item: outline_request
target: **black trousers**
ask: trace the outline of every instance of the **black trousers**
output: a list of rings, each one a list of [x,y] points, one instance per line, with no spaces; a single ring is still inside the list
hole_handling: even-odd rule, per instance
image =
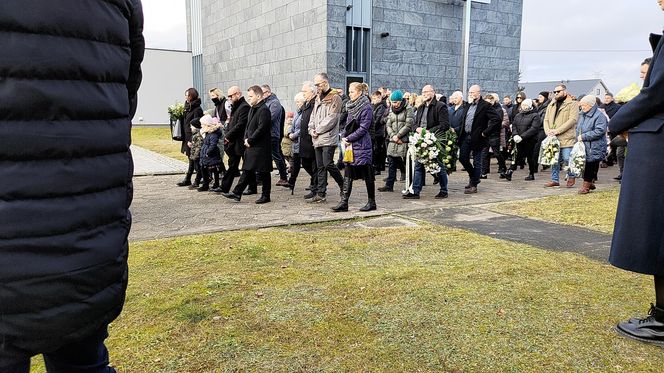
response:
[[[583,178],[585,182],[588,182],[593,183],[597,178],[598,172],[600,165],[600,161],[595,161],[591,162],[586,162],[585,168],[583,174]]]
[[[482,174],[486,175],[486,174],[490,173],[490,155],[489,148],[493,149],[493,154],[498,161],[499,171],[503,171],[506,170],[506,166],[505,159],[501,151],[500,146],[500,136],[496,137],[490,137],[488,140],[489,146],[483,149],[482,154]]]
[[[262,183],[262,195],[268,197],[270,196],[271,188],[271,181],[270,172],[257,172],[250,170],[243,170],[242,174],[237,184],[233,190],[233,193],[237,195],[242,195],[246,188],[254,183],[254,188],[256,188],[255,184],[258,177]]]
[[[214,182],[213,187],[215,188],[219,186],[219,178],[220,172],[219,167],[221,166],[200,166],[201,171],[202,169],[203,181],[203,185],[208,187],[212,176],[214,177]]]
[[[316,163],[317,171],[317,180],[318,184],[317,189],[317,193],[321,196],[325,196],[327,187],[327,174],[329,173],[338,185],[340,189],[343,189],[343,177],[341,174],[334,161],[334,153],[336,149],[336,146],[324,146],[315,148]]]
[[[315,158],[302,158],[299,153],[294,153],[292,157],[292,168],[289,180],[289,185],[295,185],[298,176],[302,167],[309,174],[310,178],[310,187],[311,191],[315,193],[317,188],[317,172]]]
[[[242,157],[238,155],[228,155],[228,168],[224,175],[222,179],[221,186],[222,192],[227,193],[231,188],[234,179],[239,173],[239,165]],[[256,190],[256,184],[249,184],[250,190]]]
[[[386,145],[386,141],[385,137],[376,136],[372,144],[373,148],[373,161],[374,169],[380,171],[385,171],[386,156],[387,158],[386,150],[387,152]]]
[[[516,170],[519,163],[518,160],[523,159],[527,161],[529,169],[529,173],[533,174],[537,172],[538,163],[539,149],[535,150],[537,142],[537,139],[530,139],[524,140],[521,143],[517,144],[517,159],[515,159],[510,167],[511,170]]]

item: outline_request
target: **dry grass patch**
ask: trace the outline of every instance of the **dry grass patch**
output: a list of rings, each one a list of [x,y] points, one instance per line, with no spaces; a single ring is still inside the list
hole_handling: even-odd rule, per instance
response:
[[[173,141],[171,137],[170,127],[132,127],[132,143],[139,146],[152,151],[184,162],[189,162],[186,156],[180,152],[181,142]]]

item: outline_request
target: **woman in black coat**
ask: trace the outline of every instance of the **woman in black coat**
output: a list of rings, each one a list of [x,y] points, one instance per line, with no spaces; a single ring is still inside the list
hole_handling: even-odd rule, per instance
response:
[[[611,133],[620,133],[629,130],[629,150],[625,163],[611,250],[609,260],[612,265],[630,271],[654,276],[656,304],[652,305],[648,317],[641,319],[632,319],[618,324],[617,329],[623,335],[642,341],[664,346],[664,237],[661,230],[664,225],[664,199],[661,194],[664,189],[664,170],[661,166],[661,161],[664,157],[664,75],[664,39],[659,35],[651,34],[650,39],[654,54],[640,94],[619,109],[608,124]],[[664,11],[664,2],[660,2],[660,7]]]
[[[203,111],[201,107],[201,100],[198,91],[194,88],[190,88],[185,91],[185,105],[184,120],[181,121],[183,137],[181,148],[181,152],[188,157],[190,153],[192,133],[191,130],[191,125],[195,123],[195,127],[200,127],[200,119],[203,115]],[[190,160],[188,170],[184,180],[176,184],[182,187],[191,185],[191,178],[195,169],[195,161]]]
[[[228,113],[226,109],[227,101],[223,94],[219,88],[214,88],[209,91],[209,96],[215,107],[212,117],[216,117],[219,121],[221,125],[219,134],[222,138],[225,131],[228,119]],[[219,169],[221,173],[225,173],[226,169],[225,165],[223,161],[223,155],[224,145],[222,140],[219,144],[220,152],[222,156],[219,165]]]
[[[534,180],[534,175],[537,171],[538,164],[537,159],[540,152],[535,148],[539,138],[539,133],[542,127],[542,121],[537,109],[533,107],[532,100],[527,99],[522,102],[518,112],[514,118],[512,126],[512,135],[517,147],[517,159],[514,159],[510,168],[503,176],[507,181],[511,181],[513,172],[517,169],[517,165],[520,159],[526,159],[528,164],[529,174],[524,180],[529,181]]]

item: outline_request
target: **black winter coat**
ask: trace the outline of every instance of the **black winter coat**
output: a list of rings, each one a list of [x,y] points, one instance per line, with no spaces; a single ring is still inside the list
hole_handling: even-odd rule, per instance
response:
[[[500,128],[502,123],[501,119],[491,105],[482,99],[479,99],[471,128],[471,150],[480,150],[488,146],[488,137],[494,132],[496,127]],[[466,135],[465,128],[465,124],[468,111],[470,107],[470,103],[466,103],[464,106],[463,119],[459,141]]]
[[[219,118],[221,123],[224,124],[228,118],[228,117],[225,106],[226,102],[227,99],[225,97],[218,99],[218,102],[216,102],[212,101],[215,106],[215,111],[213,116],[215,116]]]
[[[315,101],[315,97],[310,101],[305,103],[302,109],[302,114],[300,124],[299,147],[299,154],[301,158],[308,158],[312,159],[315,158],[315,154],[312,140],[311,136],[308,131],[308,127],[313,110]]]
[[[260,103],[249,110],[247,125],[244,136],[250,146],[245,149],[244,160],[242,170],[252,170],[258,172],[272,172],[271,141],[271,112],[262,100]]]
[[[133,166],[130,145],[131,120],[136,108],[136,96],[141,80],[140,65],[144,56],[143,15],[140,0],[89,0],[52,3],[48,1],[2,0],[0,6],[0,159],[0,235],[0,354],[24,359],[26,354],[54,351],[64,345],[91,335],[114,320],[122,311],[127,283],[128,234],[131,224],[132,176]]]
[[[524,141],[529,140],[537,140],[542,126],[542,122],[538,112],[534,109],[527,111],[520,111],[515,117],[512,125],[513,135],[519,135]]]
[[[449,116],[449,112],[446,104],[433,98],[433,102],[427,111],[427,130],[436,134],[441,134],[449,130],[450,126]],[[417,112],[415,120],[413,125],[413,129],[420,127],[424,111],[424,103]]]
[[[201,107],[201,102],[200,98],[193,101],[185,103],[184,120],[180,122],[183,127],[181,132],[185,134],[184,135],[181,147],[181,152],[188,156],[190,153],[190,149],[187,144],[187,143],[191,141],[192,136],[191,125],[195,123],[195,127],[201,127],[200,122],[200,118],[204,115],[203,111]]]
[[[620,108],[621,106],[614,101],[613,101],[608,105],[602,105],[606,113],[610,120],[614,115],[615,115]]]
[[[240,99],[232,104],[231,113],[231,119],[226,129],[225,138],[229,142],[225,144],[225,152],[230,156],[240,156],[244,155],[244,135],[246,128],[248,115],[250,107],[243,96]]]
[[[609,261],[615,266],[635,272],[660,276],[664,276],[664,237],[661,230],[664,225],[664,199],[661,194],[664,189],[664,169],[661,165],[661,161],[664,157],[664,86],[664,39],[659,35],[651,35],[650,40],[654,50],[654,54],[640,94],[621,107],[608,124],[611,133],[620,133],[629,130],[629,150],[626,158]]]
[[[372,125],[370,130],[370,134],[373,141],[377,139],[382,139],[378,141],[384,141],[386,134],[386,123],[383,118],[387,109],[383,102],[379,102],[378,104],[372,104],[373,113],[372,120]]]

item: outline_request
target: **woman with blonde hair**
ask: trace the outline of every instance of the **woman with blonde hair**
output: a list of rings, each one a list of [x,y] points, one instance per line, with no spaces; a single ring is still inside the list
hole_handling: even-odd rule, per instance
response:
[[[367,211],[376,210],[374,172],[372,162],[373,154],[370,134],[373,112],[368,96],[368,84],[354,82],[349,85],[349,100],[346,104],[348,115],[345,126],[341,132],[342,142],[346,148],[351,147],[353,155],[352,160],[345,159],[343,187],[341,202],[331,210],[338,212],[348,210],[348,202],[352,189],[353,180],[364,179],[367,188],[368,202],[360,211]]]

